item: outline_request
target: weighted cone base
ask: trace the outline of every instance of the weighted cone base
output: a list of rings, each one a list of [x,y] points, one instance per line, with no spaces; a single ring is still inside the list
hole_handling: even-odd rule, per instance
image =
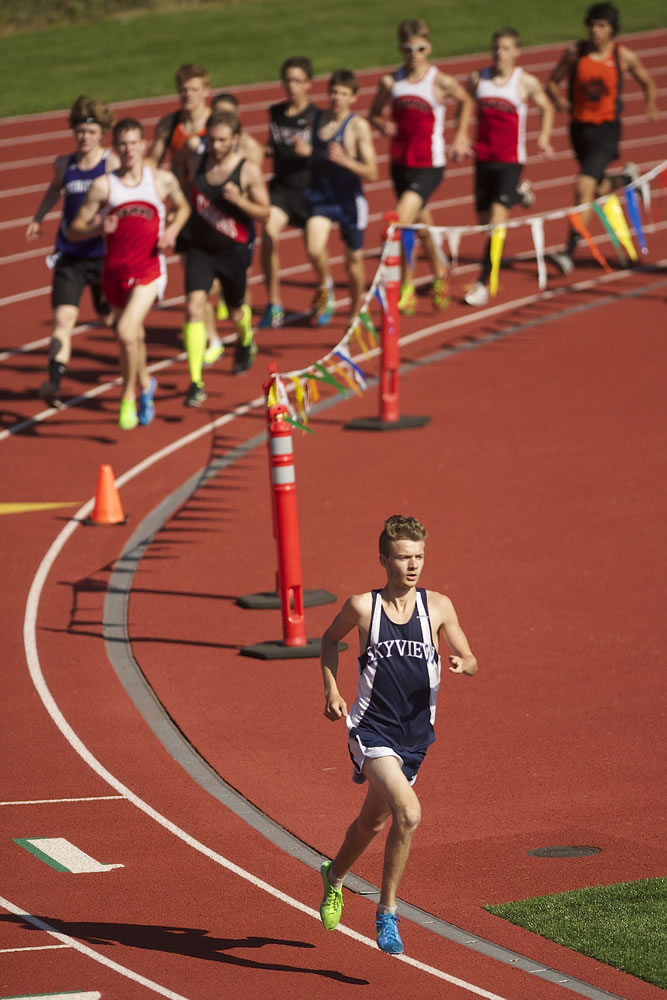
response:
[[[344,424],[344,429],[357,430],[384,431],[407,429],[425,426],[429,423],[431,418],[428,416],[401,416],[397,421],[387,421],[377,417],[359,418]]]
[[[122,520],[110,522],[111,521],[98,521],[94,520],[90,517],[83,519],[82,523],[86,526],[124,526],[128,521],[130,515],[126,515]]]
[[[280,596],[275,592],[262,592],[254,594],[242,595],[236,599],[236,604],[244,609],[263,610],[275,610],[281,607]],[[305,608],[337,602],[337,596],[327,591],[318,589],[305,590],[303,595]]]
[[[286,646],[281,640],[266,641],[240,648],[241,655],[264,660],[277,660],[301,658],[318,658],[320,654],[320,639],[308,639],[304,646]],[[347,649],[347,644],[340,642],[338,646],[339,650]]]

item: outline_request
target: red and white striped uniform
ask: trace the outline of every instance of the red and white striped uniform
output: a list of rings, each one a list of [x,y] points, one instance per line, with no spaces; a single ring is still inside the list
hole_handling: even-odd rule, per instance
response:
[[[439,71],[436,66],[431,66],[419,82],[411,82],[405,79],[406,71],[402,68],[396,71],[390,96],[392,117],[397,127],[397,135],[391,139],[391,162],[408,167],[440,167],[445,165],[445,142],[444,138],[445,108],[435,97],[435,81]]]
[[[526,149],[525,140],[527,105],[520,95],[520,81],[524,70],[517,66],[507,81],[503,83],[494,82],[494,67],[488,67],[480,72],[476,92],[477,140],[475,146],[475,152],[477,160],[489,162],[524,163],[526,158]]]

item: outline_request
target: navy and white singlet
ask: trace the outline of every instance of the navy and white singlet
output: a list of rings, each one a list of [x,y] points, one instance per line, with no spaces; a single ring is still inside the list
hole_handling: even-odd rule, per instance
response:
[[[106,173],[108,151],[105,151],[97,165],[89,170],[83,170],[77,165],[77,153],[70,154],[63,179],[64,203],[62,218],[56,237],[56,248],[58,252],[82,258],[101,258],[105,253],[104,238],[100,236],[82,241],[70,241],[67,237],[69,226],[77,214],[86,197],[88,190],[94,179]]]
[[[422,756],[435,739],[434,728],[437,695],[440,682],[441,660],[433,641],[425,589],[419,588],[416,593],[415,609],[409,621],[403,625],[392,622],[384,610],[380,590],[372,591],[373,604],[370,628],[366,647],[359,659],[360,674],[357,698],[349,711],[347,722],[350,737],[361,742],[367,748],[388,747],[402,757]]]

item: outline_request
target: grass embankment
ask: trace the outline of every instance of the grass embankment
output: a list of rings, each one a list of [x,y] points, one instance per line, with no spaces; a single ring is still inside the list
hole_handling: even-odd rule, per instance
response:
[[[184,62],[200,62],[209,69],[215,88],[276,79],[281,62],[290,55],[305,54],[312,58],[317,73],[326,73],[341,65],[356,69],[399,62],[396,46],[396,25],[407,13],[404,0],[326,0],[306,8],[289,0],[236,0],[198,5],[187,10],[166,8],[157,0],[158,8],[152,12],[133,9],[100,20],[86,21],[77,14],[72,21],[36,31],[12,33],[0,39],[5,85],[0,88],[0,117],[69,107],[78,94],[87,93],[111,101],[171,93],[175,67]],[[435,58],[486,50],[492,31],[499,26],[499,7],[491,0],[469,0],[464,4],[425,0],[414,14],[426,18],[431,24]],[[579,0],[563,0],[555,5],[526,4],[524,0],[505,0],[500,18],[518,28],[526,45],[558,41],[581,35],[585,5]],[[663,0],[635,0],[622,11],[626,32],[664,25]],[[85,11],[89,5],[108,9],[112,0],[40,0],[39,11]],[[21,0],[6,0],[0,7],[0,27],[10,24],[11,4],[30,7]]]
[[[485,907],[491,912],[540,935],[663,988],[667,988],[667,877],[586,888],[564,893]]]

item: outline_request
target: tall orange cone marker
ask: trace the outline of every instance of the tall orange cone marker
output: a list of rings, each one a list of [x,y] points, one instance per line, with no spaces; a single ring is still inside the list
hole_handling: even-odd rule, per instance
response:
[[[94,508],[91,516],[84,523],[93,525],[114,524],[124,524],[127,519],[124,514],[117,488],[113,471],[111,465],[103,464],[100,468],[98,478]]]

